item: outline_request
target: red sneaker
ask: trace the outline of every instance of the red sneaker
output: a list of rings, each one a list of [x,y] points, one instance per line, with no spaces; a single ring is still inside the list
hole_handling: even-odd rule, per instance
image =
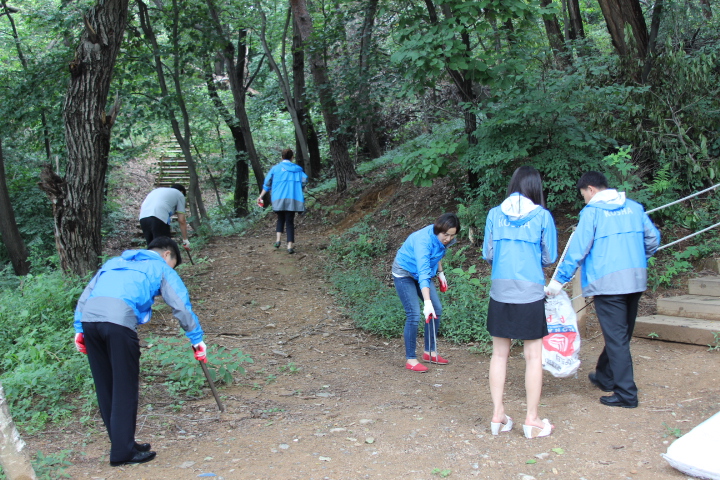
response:
[[[449,361],[440,356],[436,354],[431,356],[429,353],[424,353],[422,357],[424,361],[428,361],[432,363],[444,365],[449,363]]]
[[[419,363],[415,365],[412,365],[408,363],[406,363],[405,368],[416,372],[425,372],[429,369],[423,365]]]

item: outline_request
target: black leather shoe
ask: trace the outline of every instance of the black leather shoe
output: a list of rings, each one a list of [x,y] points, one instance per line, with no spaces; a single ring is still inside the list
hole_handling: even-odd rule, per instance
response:
[[[151,451],[147,451],[143,452],[136,452],[131,459],[126,461],[116,462],[110,462],[110,465],[114,467],[132,464],[137,464],[149,462],[155,458],[157,452]]]
[[[134,445],[134,449],[139,452],[145,452],[150,451],[151,447],[151,443],[137,443],[137,441]]]
[[[589,381],[599,389],[602,391],[607,392],[612,392],[613,390],[603,386],[597,379],[596,377],[596,373],[591,371],[588,375],[588,377]]]
[[[614,395],[608,396],[600,397],[600,402],[607,406],[629,408],[636,408],[638,405],[638,401],[636,400],[633,402],[627,401],[622,399],[615,394]]]

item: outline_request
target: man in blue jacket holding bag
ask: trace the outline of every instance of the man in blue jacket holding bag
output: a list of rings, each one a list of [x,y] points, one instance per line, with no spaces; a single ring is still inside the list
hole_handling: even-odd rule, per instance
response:
[[[578,267],[582,266],[582,288],[584,297],[593,296],[596,311],[606,345],[597,361],[596,371],[589,374],[589,381],[600,389],[614,395],[600,397],[600,402],[608,406],[635,408],[638,404],[638,390],[634,380],[630,343],[635,324],[640,296],[646,288],[647,274],[647,259],[655,253],[660,243],[660,233],[646,214],[642,205],[625,197],[625,193],[609,188],[604,174],[590,171],[584,174],[576,184],[586,204],[581,212],[577,228],[570,242],[565,259],[558,267],[556,276],[545,289],[548,295],[557,295],[565,282],[570,281]]]
[[[99,408],[111,442],[110,462],[111,466],[150,462],[156,455],[149,444],[138,444],[135,440],[136,419],[139,400],[139,370],[140,348],[136,327],[150,320],[155,295],[161,294],[165,302],[170,306],[192,345],[196,359],[206,363],[206,346],[203,340],[204,333],[190,303],[188,291],[174,268],[182,262],[178,245],[169,237],[156,237],[146,250],[127,250],[120,256],[108,260],[94,276],[79,298],[74,317],[75,344],[78,351],[87,354],[96,389]]]

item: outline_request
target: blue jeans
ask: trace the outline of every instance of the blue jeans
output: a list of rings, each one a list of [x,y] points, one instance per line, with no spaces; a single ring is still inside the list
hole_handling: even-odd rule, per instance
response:
[[[404,339],[407,359],[416,359],[416,349],[418,329],[418,324],[422,316],[422,310],[420,303],[423,299],[421,290],[418,282],[411,277],[404,277],[398,278],[393,276],[394,284],[399,297],[406,313],[406,321],[404,331]],[[434,283],[430,282],[430,298],[437,317],[429,323],[424,323],[424,350],[428,352],[436,351],[435,339],[433,337],[433,332],[437,337],[442,311],[442,307]]]

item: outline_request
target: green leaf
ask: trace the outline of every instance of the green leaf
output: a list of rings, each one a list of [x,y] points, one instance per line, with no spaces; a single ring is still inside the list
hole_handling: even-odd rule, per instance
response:
[[[563,449],[561,448],[555,448],[551,449],[553,452],[559,455],[561,455],[565,453]]]

